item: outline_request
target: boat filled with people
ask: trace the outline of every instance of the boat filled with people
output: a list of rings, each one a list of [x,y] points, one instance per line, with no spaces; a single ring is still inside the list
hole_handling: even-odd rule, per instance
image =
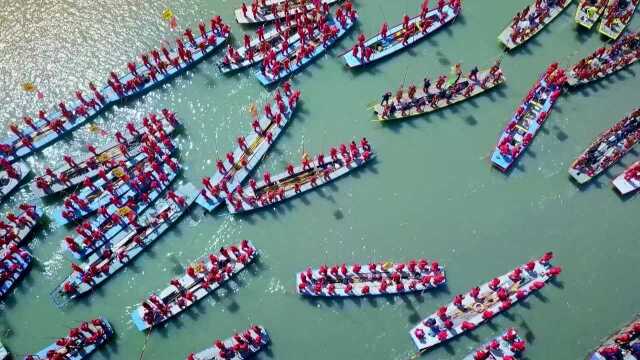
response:
[[[10,125],[11,134],[0,142],[0,154],[12,162],[20,158],[28,156],[60,139],[64,135],[68,134],[111,105],[143,94],[184,72],[211,54],[223,44],[230,35],[230,28],[216,15],[211,21],[211,29],[207,30],[203,21],[199,25],[200,34],[196,37],[188,27],[182,36],[176,40],[177,48],[170,50],[163,46],[160,51],[154,49],[140,56],[141,62],[133,61],[127,64],[128,73],[119,76],[115,71],[110,72],[105,86],[99,89],[92,83],[88,84],[93,96],[86,99],[81,91],[76,91],[76,100],[67,103],[60,102],[57,109],[46,112],[40,109],[37,121],[28,116],[23,117],[26,126],[20,127],[14,123]]]
[[[592,29],[593,25],[599,20],[601,16],[604,12],[609,0],[580,0],[576,12],[575,19],[576,23],[588,29]]]
[[[547,252],[540,259],[530,261],[523,265],[517,267],[511,272],[495,278],[488,282],[477,287],[472,288],[468,293],[456,295],[452,302],[441,307],[435,312],[410,330],[410,336],[417,348],[422,352],[473,329],[502,312],[510,309],[512,305],[543,288],[548,281],[560,274],[561,269],[551,265],[552,253]]]
[[[640,59],[640,32],[630,33],[617,40],[609,47],[602,47],[598,49],[593,53],[582,59],[576,64],[571,67],[567,74],[567,84],[571,86],[575,86],[584,84],[604,78],[631,65]]]
[[[424,79],[422,88],[418,89],[415,84],[409,85],[406,91],[400,86],[394,97],[390,91],[384,94],[380,103],[373,106],[373,111],[378,121],[382,122],[407,118],[417,116],[435,111],[465,100],[489,90],[505,82],[505,77],[500,66],[500,60],[490,68],[482,71],[475,67],[467,74],[463,74],[459,64],[454,67],[455,79],[450,79],[445,75],[440,75],[433,84],[429,78]]]
[[[153,149],[147,147],[147,152],[143,152],[133,158],[122,162],[120,166],[114,168],[95,181],[89,179],[87,186],[70,195],[63,201],[63,205],[55,208],[51,215],[53,220],[60,225],[76,222],[93,213],[103,206],[116,206],[146,191],[150,188],[157,188],[172,181],[180,170],[180,166],[176,159],[169,156],[168,150],[158,147]]]
[[[492,164],[500,170],[504,172],[508,171],[518,158],[528,147],[548,117],[554,104],[562,93],[567,78],[563,69],[559,67],[557,63],[552,63],[531,89],[516,110],[506,127],[502,130],[491,158]]]
[[[526,349],[526,342],[519,335],[516,329],[512,328],[508,328],[502,335],[479,347],[467,356],[462,359],[465,360],[513,360],[522,358],[522,354]]]
[[[26,203],[18,205],[21,212],[16,215],[12,212],[7,213],[4,220],[0,220],[0,248],[3,248],[11,244],[21,246],[34,229],[40,220],[43,214],[42,208],[35,206],[37,205]]]
[[[360,34],[356,43],[349,52],[345,53],[343,57],[348,67],[353,68],[372,63],[404,49],[422,40],[456,19],[462,10],[462,0],[438,0],[437,9],[428,9],[429,0],[424,0],[421,6],[420,14],[411,18],[405,14],[401,23],[389,29],[387,22],[383,23],[378,34],[366,40],[364,34]]]
[[[16,244],[11,243],[0,250],[0,299],[4,298],[16,284],[27,272],[32,262],[33,258],[31,254],[26,250],[17,246]]]
[[[56,305],[61,306],[78,297],[90,292],[102,284],[118,271],[130,263],[140,254],[148,248],[181,218],[191,206],[198,194],[197,190],[192,184],[188,183],[181,186],[175,191],[169,190],[164,198],[158,202],[153,210],[148,210],[133,229],[121,232],[103,246],[101,250],[93,253],[80,265],[72,263],[72,272],[51,294],[52,299]]]
[[[86,187],[90,186],[91,180],[119,165],[123,161],[134,159],[142,153],[146,153],[144,146],[151,146],[157,143],[163,144],[165,148],[171,149],[173,145],[169,137],[181,125],[174,113],[164,108],[161,113],[161,118],[153,112],[142,118],[142,127],[138,126],[131,122],[126,124],[126,134],[116,130],[115,141],[98,149],[91,144],[87,145],[88,154],[78,161],[69,155],[63,155],[64,164],[54,170],[47,167],[44,174],[35,178],[30,185],[31,191],[39,197],[49,196],[68,189],[74,186],[82,185]]]
[[[86,359],[95,351],[114,337],[114,331],[111,325],[105,318],[99,317],[87,322],[82,322],[78,327],[74,327],[69,330],[68,335],[58,339],[53,343],[35,354],[28,354],[24,356],[24,360],[57,360],[61,359],[76,360]]]
[[[640,1],[640,0],[610,0],[604,12],[603,18],[600,24],[599,31],[601,34],[611,39],[616,40],[624,31],[624,30],[629,23]]]
[[[267,55],[260,65],[260,69],[254,73],[256,77],[262,85],[267,86],[275,83],[299,71],[324,53],[331,47],[351,29],[357,20],[357,14],[355,10],[351,8],[347,8],[346,4],[337,9],[335,18],[325,18],[327,14],[319,14],[320,19],[306,31],[300,32],[298,39],[279,52],[272,52]],[[288,44],[288,42],[284,42],[283,45]]]
[[[305,155],[300,166],[295,166],[290,163],[285,171],[272,177],[267,171],[263,175],[263,179],[259,181],[251,179],[247,187],[239,187],[227,197],[227,209],[232,214],[251,211],[261,208],[271,206],[328,183],[364,165],[375,157],[367,140],[363,138],[358,146],[353,140],[349,145],[341,144],[338,149],[334,148],[329,149],[330,157],[326,160],[324,154],[319,154],[313,160]]]
[[[580,184],[586,183],[615,163],[627,153],[630,151],[640,138],[640,108],[637,108],[618,122],[595,138],[591,145],[572,163],[569,169],[569,173],[574,180]]]
[[[17,188],[28,175],[30,172],[30,168],[23,162],[18,162],[12,163],[0,155],[0,202],[4,200],[11,192]]]
[[[508,50],[512,50],[526,42],[538,33],[547,25],[553,21],[557,17],[569,6],[572,0],[536,0],[533,4],[529,5],[515,15],[508,27],[503,30],[498,39]]]
[[[251,327],[224,340],[219,339],[215,340],[213,346],[196,353],[190,353],[185,360],[240,360],[252,357],[269,345],[270,338],[265,328],[258,325],[252,325]]]
[[[316,269],[307,268],[307,270],[296,274],[296,284],[298,294],[306,296],[321,297],[347,297],[375,295],[390,295],[424,291],[436,288],[446,283],[445,268],[435,261],[429,262],[423,258],[419,260],[412,260],[406,263],[394,263],[390,262],[370,263],[364,267],[359,264],[347,265],[334,265],[330,267],[323,265]]]
[[[630,323],[624,326],[606,339],[601,345],[587,356],[587,360],[633,360],[640,359],[640,314],[636,314]]]
[[[342,0],[253,0],[250,6],[243,2],[240,8],[235,10],[235,15],[236,21],[240,24],[250,24],[263,23],[283,19],[313,11],[323,11],[328,12],[329,6]],[[348,0],[346,0],[345,3],[352,3]]]
[[[640,188],[640,161],[636,161],[631,165],[627,168],[612,181],[614,188],[622,195],[626,195],[634,192]]]
[[[237,140],[238,145],[234,152],[227,153],[225,159],[216,161],[216,172],[211,176],[202,179],[203,188],[196,202],[207,211],[212,211],[224,202],[228,195],[243,183],[274,143],[289,122],[298,104],[300,92],[292,89],[290,84],[285,81],[282,85],[283,94],[278,89],[274,94],[274,107],[269,103],[265,104],[263,114],[259,116],[254,112],[252,127],[253,131],[246,136],[240,136]]]
[[[157,181],[158,186],[141,187],[137,193],[123,201],[118,199],[107,206],[103,206],[99,208],[97,217],[91,222],[85,222],[75,228],[77,235],[74,239],[69,236],[65,237],[63,247],[77,259],[84,259],[98,250],[122,231],[138,227],[137,219],[147,208],[153,204],[168,187],[177,175],[177,172],[172,172],[168,174],[166,181]]]
[[[248,266],[258,255],[258,251],[248,240],[244,240],[237,246],[221,247],[218,252],[198,260],[194,264],[187,267],[185,275],[179,278],[172,279],[168,287],[151,296],[134,309],[131,315],[134,324],[138,330],[143,331],[159,325],[182,312],[217,289]]]

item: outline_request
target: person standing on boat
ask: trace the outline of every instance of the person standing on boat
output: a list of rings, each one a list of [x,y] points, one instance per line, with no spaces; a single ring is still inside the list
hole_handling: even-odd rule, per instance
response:
[[[392,95],[392,93],[390,92],[385,92],[387,93],[383,94],[382,99],[380,103],[381,107],[382,106],[388,105],[390,99]]]

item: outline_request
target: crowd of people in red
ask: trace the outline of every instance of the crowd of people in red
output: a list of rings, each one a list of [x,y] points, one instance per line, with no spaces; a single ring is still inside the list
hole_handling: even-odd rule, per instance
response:
[[[522,104],[518,107],[512,119],[507,125],[504,131],[507,135],[500,140],[497,147],[501,155],[516,158],[531,142],[535,134],[529,131],[529,124],[522,127],[528,130],[522,136],[521,141],[515,139],[515,134],[522,131],[519,124],[532,116],[540,126],[548,117],[549,112],[536,110],[532,105],[533,101],[542,104],[546,102],[547,97],[550,97],[552,105],[562,93],[562,88],[567,80],[564,70],[558,66],[558,63],[553,63],[547,69],[543,77],[536,82],[523,100]]]
[[[587,57],[581,60],[571,68],[571,72],[581,81],[590,80],[601,78],[626,66],[636,61],[640,58],[640,33],[635,33],[624,36],[616,42],[609,48],[601,47]]]
[[[241,356],[240,358],[246,358],[242,355],[248,355],[252,353],[251,346],[258,349],[262,347],[268,340],[268,336],[264,330],[264,329],[257,325],[252,325],[251,328],[246,330],[240,334],[236,333],[232,338],[226,341],[232,343],[232,346],[227,345],[220,339],[215,340],[213,344],[219,358],[222,359],[232,359]],[[200,360],[195,353],[191,353],[187,356],[187,360]]]
[[[295,172],[294,164],[287,164],[286,171],[288,176],[280,180],[281,184],[273,182],[269,171],[263,174],[264,184],[258,188],[258,183],[254,178],[248,181],[253,194],[246,194],[242,187],[238,187],[227,196],[227,200],[232,204],[236,211],[242,211],[244,202],[252,207],[265,206],[284,200],[288,197],[287,192],[293,187],[294,194],[300,193],[302,185],[307,183],[317,187],[319,178],[328,183],[332,179],[331,175],[334,170],[333,163],[338,163],[342,166],[350,167],[357,158],[367,162],[372,156],[371,148],[366,138],[361,138],[359,147],[353,140],[349,145],[349,151],[346,144],[341,144],[338,149],[334,147],[329,150],[331,161],[325,163],[325,155],[321,153],[316,156],[314,162],[306,156],[301,160],[301,172]]]
[[[70,328],[68,336],[55,340],[55,348],[47,351],[44,358],[38,355],[26,355],[23,360],[62,360],[72,358],[85,350],[89,346],[95,345],[96,346],[104,342],[113,335],[113,331],[109,325],[105,323],[102,319],[97,318],[87,322],[82,322],[79,327]]]
[[[515,360],[516,357],[509,355],[502,355],[507,351],[500,351],[504,347],[498,339],[494,339],[482,348],[475,351],[473,355],[473,360],[487,360],[494,359],[494,353],[500,354],[500,360]],[[519,357],[519,355],[525,351],[526,347],[526,342],[519,337],[516,330],[510,327],[500,338],[508,344],[508,348],[503,350],[507,350]]]
[[[186,275],[193,280],[187,287],[177,278],[172,279],[169,284],[177,290],[169,297],[161,298],[154,294],[141,303],[143,311],[142,320],[149,325],[153,325],[161,322],[165,319],[184,309],[189,305],[198,300],[195,295],[195,292],[200,289],[205,289],[207,292],[211,290],[212,286],[216,286],[227,280],[239,270],[236,267],[238,263],[244,266],[252,260],[256,253],[256,249],[246,240],[242,240],[239,246],[233,245],[226,248],[222,246],[217,255],[209,253],[207,265],[204,260],[194,265],[187,266]],[[178,307],[178,311],[170,309],[173,304]]]
[[[527,7],[522,11],[517,13],[512,20],[510,27],[511,31],[510,35],[510,39],[513,44],[518,44],[525,41],[534,34],[548,22],[552,11],[556,8],[563,9],[568,0],[535,0],[535,3]]]
[[[362,272],[362,267],[359,263],[351,266],[344,265],[334,265],[330,267],[322,265],[316,273],[310,268],[299,274],[298,292],[302,294],[308,293],[318,295],[323,294],[323,290],[329,296],[336,296],[336,285],[340,286],[346,295],[368,295],[372,291],[383,294],[388,292],[388,287],[393,285],[395,292],[415,291],[419,285],[426,289],[444,283],[446,279],[438,262],[434,261],[430,263],[424,259],[412,260],[407,263],[398,263],[390,267],[384,264],[368,263],[368,272]],[[360,284],[355,289],[354,284]]]

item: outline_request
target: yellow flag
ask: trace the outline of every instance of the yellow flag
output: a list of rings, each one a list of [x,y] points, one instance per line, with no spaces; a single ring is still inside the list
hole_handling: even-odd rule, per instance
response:
[[[162,12],[162,18],[166,21],[170,21],[174,16],[174,15],[171,9],[167,8]]]
[[[37,88],[35,84],[31,82],[26,82],[24,83],[23,83],[21,87],[22,87],[23,91],[28,92],[33,92],[37,90]]]

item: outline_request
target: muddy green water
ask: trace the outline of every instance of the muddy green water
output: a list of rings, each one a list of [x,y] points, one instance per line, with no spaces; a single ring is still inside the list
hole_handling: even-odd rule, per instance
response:
[[[463,15],[452,26],[405,52],[362,72],[347,71],[336,55],[351,46],[358,32],[375,33],[384,19],[394,24],[406,12],[417,12],[419,0],[357,0],[362,21],[355,32],[292,81],[302,92],[302,108],[257,171],[277,171],[306,151],[316,153],[341,142],[366,136],[380,155],[374,164],[333,184],[274,208],[238,218],[221,211],[209,216],[197,207],[148,251],[93,294],[61,311],[49,301],[48,293],[68,274],[70,259],[61,249],[61,240],[70,230],[48,225],[28,244],[37,260],[35,266],[0,307],[0,338],[17,356],[43,348],[80,321],[103,314],[114,324],[118,337],[92,358],[97,359],[139,359],[146,337],[132,326],[129,313],[136,303],[183,271],[183,265],[225,244],[248,238],[263,252],[258,263],[223,289],[148,336],[144,359],[179,359],[253,323],[265,325],[274,342],[262,359],[405,359],[415,351],[407,332],[411,326],[454,296],[551,249],[557,254],[556,263],[565,268],[559,285],[550,287],[474,332],[424,355],[430,359],[460,359],[480,343],[511,325],[521,329],[529,342],[528,359],[581,359],[605,336],[640,310],[638,287],[638,199],[621,200],[611,189],[610,180],[624,168],[619,164],[581,190],[568,180],[567,166],[596,135],[639,104],[639,64],[608,79],[563,96],[542,131],[508,177],[490,168],[487,159],[501,128],[542,70],[553,60],[567,66],[603,44],[597,33],[576,31],[573,6],[524,47],[503,58],[508,83],[496,91],[438,113],[389,126],[373,124],[366,105],[397,84],[449,72],[453,63],[488,66],[502,53],[495,37],[528,0],[467,0]],[[100,81],[138,54],[176,36],[161,18],[162,9],[169,6],[177,16],[179,30],[217,13],[232,24],[237,44],[244,29],[234,23],[231,10],[241,5],[239,0],[154,2],[136,0],[4,1],[0,7],[0,125],[69,97],[89,81]],[[105,113],[92,123],[111,134],[129,120],[166,107],[176,110],[186,127],[179,137],[180,156],[185,166],[181,181],[197,182],[214,169],[214,161],[234,146],[234,138],[250,129],[249,103],[262,104],[269,95],[248,70],[232,76],[221,76],[214,67],[215,56],[162,88]],[[437,259],[447,267],[449,288],[416,296],[311,302],[294,294],[294,273],[312,264],[392,260],[403,261],[418,257]],[[87,126],[27,161],[37,174],[45,167],[61,163],[63,153],[80,154],[85,143],[104,143],[109,139]],[[4,213],[21,201],[35,201],[25,185],[1,209]],[[22,82],[34,82],[44,95],[43,101],[21,89]],[[620,162],[628,166],[640,155],[635,151]],[[43,203],[49,210],[60,200]],[[630,28],[640,25],[637,16]]]

